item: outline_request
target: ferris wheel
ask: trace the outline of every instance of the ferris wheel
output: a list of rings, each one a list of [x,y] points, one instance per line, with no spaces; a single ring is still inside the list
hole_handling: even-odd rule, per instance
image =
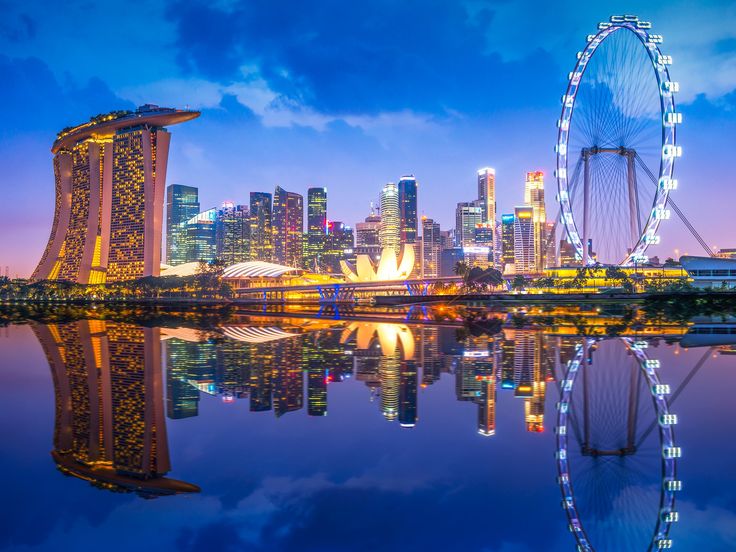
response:
[[[588,35],[586,47],[577,54],[577,62],[569,77],[558,126],[556,175],[561,218],[569,242],[584,265],[595,263],[629,265],[646,262],[648,246],[660,243],[657,231],[662,220],[669,218],[668,195],[678,187],[673,175],[675,161],[683,153],[676,141],[676,128],[683,118],[675,109],[674,96],[680,85],[670,79],[669,68],[673,59],[659,50],[664,37],[651,33],[651,24],[631,15],[611,16],[609,22],[599,23],[597,34]]]
[[[659,550],[672,548],[671,525],[680,518],[675,506],[675,496],[682,484],[677,478],[677,461],[681,452],[675,442],[673,426],[677,423],[677,416],[670,413],[668,398],[670,387],[658,380],[659,361],[647,355],[648,342],[622,339],[583,339],[569,364],[561,382],[556,431],[558,480],[569,525],[580,552]]]

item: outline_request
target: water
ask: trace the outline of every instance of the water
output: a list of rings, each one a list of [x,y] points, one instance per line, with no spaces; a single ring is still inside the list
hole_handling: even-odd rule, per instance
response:
[[[431,322],[401,322],[405,316],[376,311],[344,316],[291,313],[288,317],[253,315],[106,313],[16,316],[14,324],[0,330],[0,421],[4,443],[0,463],[3,475],[0,548],[10,550],[306,550],[310,551],[383,550],[573,551],[578,544],[597,550],[649,550],[655,539],[671,539],[674,550],[736,550],[736,421],[736,351],[733,325],[705,317],[696,324],[647,317],[639,311],[573,308],[546,312],[529,308],[525,314],[494,313],[491,320],[469,328],[440,310],[410,315]],[[676,426],[657,423],[666,414],[677,414]],[[664,490],[668,480],[681,481],[682,491]],[[671,511],[680,519],[672,524],[665,514]],[[662,448],[675,458],[663,460]]]

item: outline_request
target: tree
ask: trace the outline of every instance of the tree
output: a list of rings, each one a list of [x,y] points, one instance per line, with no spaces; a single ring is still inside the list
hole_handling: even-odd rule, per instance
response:
[[[512,289],[518,290],[522,290],[526,288],[528,284],[528,280],[522,275],[516,275],[512,281],[511,284]]]
[[[456,275],[464,277],[469,271],[469,265],[463,261],[457,261],[454,266],[453,270]]]

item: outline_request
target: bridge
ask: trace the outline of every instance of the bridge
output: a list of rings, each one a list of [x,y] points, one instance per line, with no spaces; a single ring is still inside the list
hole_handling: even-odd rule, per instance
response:
[[[284,303],[288,297],[290,301],[318,302],[322,304],[354,304],[358,299],[369,298],[380,295],[424,296],[430,294],[434,287],[440,284],[457,284],[462,282],[462,277],[458,276],[384,281],[322,283],[295,285],[288,285],[261,287],[241,287],[235,289],[236,298],[243,300],[248,300],[258,303]]]

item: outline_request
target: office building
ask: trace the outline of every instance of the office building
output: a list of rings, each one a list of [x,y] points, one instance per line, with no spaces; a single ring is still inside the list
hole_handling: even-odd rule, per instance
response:
[[[326,238],[326,245],[323,254],[323,263],[325,271],[329,273],[341,274],[342,270],[340,266],[340,261],[343,260],[353,263],[355,262],[354,239],[354,233],[352,228],[339,221],[328,221],[327,227],[328,231]]]
[[[456,205],[455,245],[459,247],[475,245],[475,230],[477,225],[483,222],[483,208],[475,202],[463,202]]]
[[[422,217],[421,269],[420,274],[422,278],[434,278],[439,276],[439,269],[441,249],[441,245],[440,224],[431,219],[426,217]]]
[[[539,271],[535,258],[536,247],[535,246],[535,237],[532,207],[523,206],[515,208],[514,224],[514,265],[516,274],[524,274],[535,273]]]
[[[163,204],[170,134],[164,127],[190,120],[198,116],[199,112],[161,108],[145,104],[134,111],[115,112],[95,117],[90,122],[60,131],[53,145],[56,200],[51,234],[41,259],[32,276],[33,280],[66,280],[84,284],[122,281],[159,274],[161,262]]]
[[[398,187],[393,183],[388,183],[383,187],[380,198],[381,220],[381,227],[379,235],[382,250],[388,248],[393,250],[398,257],[400,251],[401,239],[399,198]]]
[[[514,214],[503,214],[501,217],[501,263],[502,267],[514,264],[515,251],[514,244],[514,224],[515,218]]]
[[[304,227],[303,214],[303,197],[299,194],[287,191],[277,185],[273,198],[273,214],[272,218],[273,238],[273,262],[284,265],[299,268],[303,265],[302,244]]]
[[[526,206],[532,207],[533,215],[535,250],[535,264],[538,271],[544,269],[547,254],[546,239],[546,212],[544,192],[544,177],[543,172],[539,171],[526,173],[524,202]]]
[[[368,255],[371,260],[375,262],[379,260],[381,252],[380,234],[381,224],[381,216],[375,213],[371,204],[371,212],[363,221],[356,224],[355,233],[355,255]]]
[[[186,228],[182,224],[198,214],[200,210],[200,205],[198,199],[198,188],[177,184],[172,184],[166,188],[166,253],[165,258],[166,264],[174,266],[187,262]]]
[[[478,185],[478,203],[482,208],[482,222],[486,222],[490,223],[495,221],[496,217],[495,171],[494,168],[486,167],[477,171]]]
[[[308,189],[307,196],[308,205],[307,208],[307,233],[304,245],[304,267],[308,270],[316,272],[321,271],[321,256],[326,243],[327,227],[327,189],[323,187],[313,187]]]
[[[212,262],[216,257],[217,246],[216,239],[216,222],[218,214],[217,209],[213,208],[196,215],[182,225],[185,231],[187,251],[187,262]]]
[[[418,187],[416,179],[412,176],[402,176],[398,183],[399,212],[400,224],[400,244],[413,244],[417,242],[418,230]]]
[[[264,192],[250,192],[250,215],[250,256],[251,260],[257,260],[269,262],[273,259],[272,205],[272,194]]]
[[[225,267],[250,260],[249,244],[250,240],[250,219],[248,206],[226,203],[218,212],[216,220],[216,258],[223,262]]]

